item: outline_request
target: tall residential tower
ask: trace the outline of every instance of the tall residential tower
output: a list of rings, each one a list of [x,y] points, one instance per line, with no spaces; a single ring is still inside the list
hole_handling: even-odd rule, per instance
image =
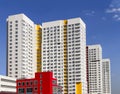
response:
[[[36,55],[35,46],[35,27],[34,22],[29,19],[28,17],[23,14],[18,14],[16,15],[12,15],[7,18],[7,74],[9,77],[22,78],[30,77],[34,77],[34,74],[36,70],[36,57],[35,53]]]
[[[100,45],[91,45],[87,46],[87,74],[88,88],[88,93],[91,94],[103,94],[102,91],[103,93],[102,88],[103,90],[102,79],[102,49]]]
[[[54,21],[50,22],[46,22],[42,24],[42,71],[51,71],[54,73],[54,77],[58,79],[58,84],[63,87],[64,94],[87,94],[87,89],[86,70],[86,26],[84,22],[79,18],[72,18],[74,19],[62,20]]]
[[[110,60],[108,59],[104,59],[102,60],[102,64],[103,78],[103,94],[111,94],[111,73],[110,64]]]

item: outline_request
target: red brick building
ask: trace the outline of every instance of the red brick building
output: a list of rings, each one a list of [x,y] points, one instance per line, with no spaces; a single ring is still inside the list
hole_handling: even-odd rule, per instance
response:
[[[16,88],[17,94],[62,94],[61,87],[57,85],[57,79],[53,78],[53,73],[51,72],[38,72],[40,73],[35,73],[35,78],[29,79],[20,79],[15,82],[17,83]]]

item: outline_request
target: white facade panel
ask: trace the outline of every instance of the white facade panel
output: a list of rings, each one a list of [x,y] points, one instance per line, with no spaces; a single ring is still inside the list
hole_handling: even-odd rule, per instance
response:
[[[0,92],[16,92],[16,79],[14,78],[9,77],[5,76],[1,76],[0,74]]]

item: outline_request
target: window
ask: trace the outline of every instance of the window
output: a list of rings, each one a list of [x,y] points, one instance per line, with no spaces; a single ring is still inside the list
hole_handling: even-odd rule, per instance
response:
[[[13,58],[8,58],[11,60]]]
[[[24,91],[24,88],[19,88],[18,91],[19,94],[24,93],[25,89]]]
[[[24,82],[22,82],[22,86],[24,86]]]
[[[15,61],[16,64],[18,61]]]
[[[37,85],[38,83],[37,79],[36,81],[35,79],[34,84]]]
[[[17,30],[15,33],[18,34]]]
[[[12,56],[12,54],[9,54],[9,56]]]
[[[17,27],[18,25],[19,24],[14,25]]]
[[[9,37],[12,38],[12,36]]]
[[[40,78],[42,78],[42,74],[40,74]]]
[[[11,24],[12,24],[11,20],[10,23]]]
[[[35,87],[34,90],[37,91],[37,87]]]
[[[31,85],[34,83],[31,81],[30,84]]]
[[[53,85],[56,85],[57,83],[56,79],[55,81],[54,79],[52,82]]]
[[[22,85],[20,84],[22,83],[18,82],[18,86]]]
[[[33,88],[27,88],[27,93],[28,93],[32,92],[31,93],[33,92]]]
[[[42,91],[42,86],[40,86],[40,91]]]
[[[16,23],[18,23],[17,19],[15,22]]]
[[[10,32],[10,35],[12,35],[12,32]]]
[[[26,85],[29,85],[29,82],[26,82]]]
[[[42,80],[40,80],[40,84],[42,84]]]

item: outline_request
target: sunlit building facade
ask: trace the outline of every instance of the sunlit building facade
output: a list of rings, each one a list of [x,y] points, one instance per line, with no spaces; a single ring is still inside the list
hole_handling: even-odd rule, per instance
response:
[[[88,93],[91,94],[103,94],[103,89],[102,80],[103,82],[102,77],[102,49],[100,45],[88,45],[86,49],[87,51],[87,75],[88,89]]]
[[[110,59],[104,59],[102,60],[102,64],[103,78],[103,94],[111,94],[111,74],[110,63]]]
[[[36,58],[35,51],[36,53],[35,46],[35,25],[33,21],[28,18],[28,17],[23,14],[15,14],[17,15],[12,15],[7,18],[7,76],[11,77],[20,78],[25,78],[34,77],[34,73],[35,73],[37,69],[35,68],[37,67],[36,64]]]
[[[42,71],[51,71],[54,73],[54,77],[57,78],[58,82],[59,85],[63,87],[64,94],[87,94],[87,90],[86,69],[86,27],[85,23],[80,19],[82,18],[72,18],[74,19],[62,20],[48,22],[44,22],[42,25]]]

